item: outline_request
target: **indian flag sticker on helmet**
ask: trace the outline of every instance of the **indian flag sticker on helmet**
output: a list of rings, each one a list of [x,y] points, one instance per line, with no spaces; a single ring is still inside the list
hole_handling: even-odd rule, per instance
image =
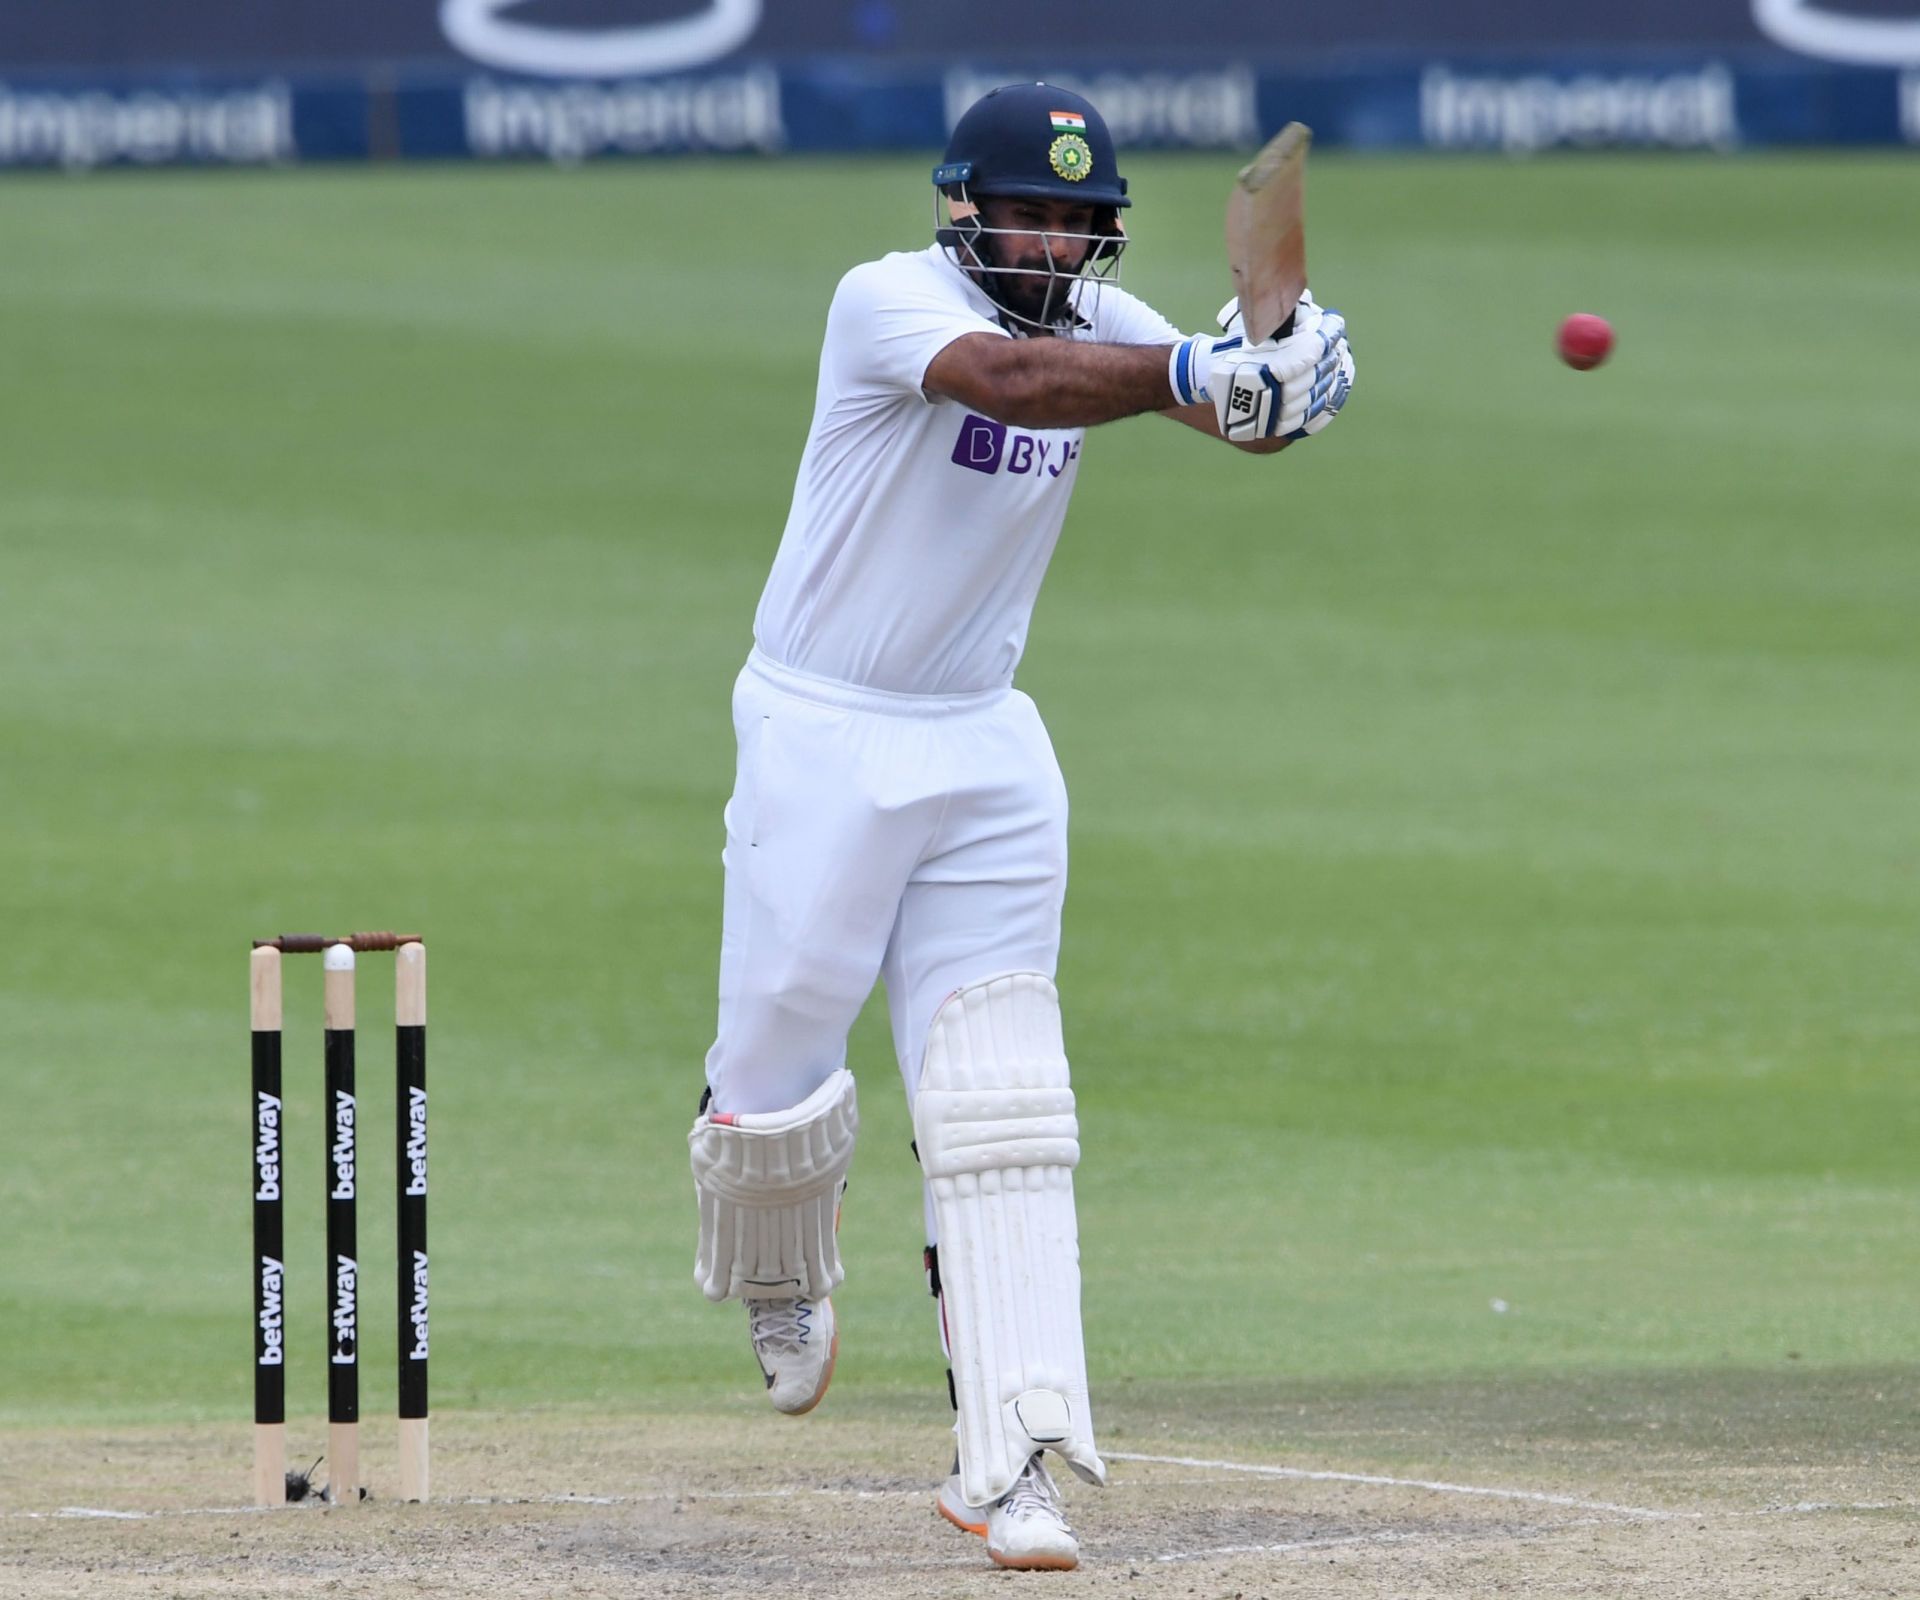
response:
[[[1093,154],[1087,141],[1077,133],[1062,133],[1053,140],[1049,152],[1049,160],[1053,171],[1061,178],[1073,182],[1083,181],[1092,170]]]
[[[1077,132],[1084,133],[1087,125],[1084,115],[1075,112],[1058,110],[1050,112],[1051,124],[1055,131]]]

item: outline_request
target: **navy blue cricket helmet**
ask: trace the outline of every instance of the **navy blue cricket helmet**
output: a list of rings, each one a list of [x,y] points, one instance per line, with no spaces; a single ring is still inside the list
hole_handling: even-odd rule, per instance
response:
[[[936,187],[950,192],[963,184],[970,197],[997,196],[1064,199],[1111,207],[1130,206],[1126,181],[1119,173],[1114,143],[1101,114],[1087,99],[1066,89],[1041,83],[1024,83],[997,88],[976,101],[955,124],[944,158],[932,176]]]
[[[1116,279],[1126,236],[1119,210],[1131,204],[1105,120],[1086,98],[1057,86],[1035,83],[1005,86],[987,93],[966,111],[955,126],[943,161],[933,171],[936,240],[1006,316],[1038,332],[1085,324],[1092,301],[1081,299],[1082,289]],[[1031,238],[1031,230],[988,227],[979,202],[996,198],[1088,203],[1094,210],[1089,234],[1047,236],[1045,264],[1024,264],[1003,258],[1004,240]],[[1077,263],[1054,258],[1054,239],[1084,240]],[[948,217],[940,217],[941,196],[946,200]]]

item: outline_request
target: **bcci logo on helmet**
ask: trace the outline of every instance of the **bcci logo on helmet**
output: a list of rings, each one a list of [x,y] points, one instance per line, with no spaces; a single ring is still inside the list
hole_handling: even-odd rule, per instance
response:
[[[1091,149],[1085,138],[1076,133],[1066,133],[1054,138],[1049,151],[1049,161],[1054,174],[1073,183],[1084,180],[1092,170],[1093,160]]]
[[[1082,182],[1093,169],[1093,151],[1086,137],[1087,122],[1084,114],[1070,110],[1052,110],[1048,116],[1055,136],[1049,149],[1049,165],[1057,176],[1070,182]]]

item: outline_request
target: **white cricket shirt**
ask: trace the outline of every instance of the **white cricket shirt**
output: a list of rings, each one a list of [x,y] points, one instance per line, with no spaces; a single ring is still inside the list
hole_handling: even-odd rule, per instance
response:
[[[1006,336],[990,301],[937,245],[920,252],[899,252],[854,268],[841,280],[829,310],[813,416],[782,541],[755,617],[755,642],[773,661],[814,676],[898,693],[960,693],[1008,685],[1024,649],[1031,614],[1072,495],[1084,431],[1020,429],[1002,424],[921,388],[928,365],[945,346],[970,332]],[[1109,283],[1084,299],[1091,326],[1078,337],[1108,343],[1175,344],[1184,336],[1142,301]]]

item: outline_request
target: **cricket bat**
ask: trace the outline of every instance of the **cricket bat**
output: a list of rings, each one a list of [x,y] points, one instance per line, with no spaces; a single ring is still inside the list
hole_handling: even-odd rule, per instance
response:
[[[1240,173],[1227,203],[1225,228],[1228,256],[1247,344],[1263,343],[1292,332],[1294,310],[1307,286],[1304,228],[1304,190],[1306,161],[1312,131],[1300,122],[1288,123]]]

